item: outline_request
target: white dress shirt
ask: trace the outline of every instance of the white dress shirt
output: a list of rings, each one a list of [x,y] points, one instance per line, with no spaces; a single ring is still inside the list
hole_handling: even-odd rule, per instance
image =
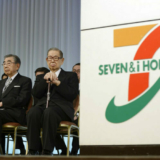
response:
[[[59,70],[55,72],[56,76],[58,77],[61,71],[61,67]],[[51,71],[50,70],[50,72],[51,72]]]

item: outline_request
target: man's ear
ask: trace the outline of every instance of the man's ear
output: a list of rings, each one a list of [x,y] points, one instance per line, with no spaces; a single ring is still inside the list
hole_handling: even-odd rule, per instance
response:
[[[65,59],[63,57],[62,60],[62,65]]]
[[[20,66],[20,64],[19,63],[15,64],[17,65],[17,72],[19,70]]]

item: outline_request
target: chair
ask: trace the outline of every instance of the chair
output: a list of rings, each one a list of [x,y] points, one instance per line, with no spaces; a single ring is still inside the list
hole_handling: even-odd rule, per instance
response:
[[[76,124],[72,122],[64,121],[61,122],[59,127],[57,131],[59,133],[64,137],[68,136],[66,137],[68,137],[67,146],[67,156],[69,156],[70,141],[70,137],[77,137],[78,139],[79,135],[79,115],[78,118],[78,125],[76,125]],[[76,115],[79,111],[80,106],[79,103],[79,96],[78,94],[76,98],[73,102],[73,107],[75,111],[74,115]],[[74,134],[77,132],[78,132],[78,135]]]
[[[67,156],[69,156],[70,141],[70,137],[79,137],[79,127],[74,123],[66,121],[62,121],[60,124],[60,125],[57,131],[59,133],[63,136],[67,136],[68,137],[67,146]],[[73,133],[78,132],[78,136]]]
[[[9,123],[5,123],[3,126],[3,130],[2,131],[3,133],[7,133],[8,134],[7,143],[7,153],[8,155],[9,141],[9,137],[11,133],[14,133],[13,147],[13,151],[12,153],[13,157],[15,155],[16,139],[17,136],[26,137],[25,135],[27,131],[27,126],[22,126],[21,124],[14,122],[7,122]],[[27,113],[30,109],[32,107],[32,103],[33,99],[31,95],[31,97],[27,108],[26,115]],[[27,141],[26,148],[26,155],[28,152],[28,143]]]
[[[59,133],[63,136],[67,136],[66,135],[68,136],[67,147],[67,156],[69,156],[70,141],[70,137],[79,137],[79,127],[74,123],[67,121],[61,121],[59,128],[57,129],[57,133]],[[41,141],[42,141],[42,137],[43,133],[42,128],[40,133],[41,137]],[[78,132],[78,136],[73,133]]]

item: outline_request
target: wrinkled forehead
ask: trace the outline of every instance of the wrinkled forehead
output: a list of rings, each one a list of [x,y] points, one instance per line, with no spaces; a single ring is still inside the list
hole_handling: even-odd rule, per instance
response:
[[[52,56],[52,57],[56,56],[60,57],[60,55],[59,51],[52,50],[48,52],[48,56]]]
[[[4,60],[4,62],[14,62],[14,58],[12,57],[6,57]]]

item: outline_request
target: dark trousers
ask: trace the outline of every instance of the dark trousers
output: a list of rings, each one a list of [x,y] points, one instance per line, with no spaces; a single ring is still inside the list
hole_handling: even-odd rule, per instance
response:
[[[28,128],[27,137],[30,151],[31,150],[39,150],[40,146],[40,142],[39,137],[40,137],[40,133],[41,127],[43,130],[43,139],[42,137],[43,145],[43,150],[53,151],[55,145],[55,141],[57,129],[58,128],[61,121],[70,121],[70,119],[62,109],[56,105],[49,105],[47,109],[46,110],[45,105],[41,106],[36,106],[30,109],[30,110],[27,114],[27,124]]]
[[[72,151],[70,152],[74,153],[77,153],[79,149],[79,138],[75,137],[73,137],[72,146]],[[74,122],[77,126],[78,124],[78,120],[77,118]],[[77,132],[74,134],[78,136],[78,133]]]
[[[22,137],[17,136],[16,139],[16,149],[25,149],[23,142],[23,141]],[[11,134],[12,139],[14,139],[14,134]]]
[[[57,150],[61,149],[63,153],[64,151],[64,154],[67,150],[65,143],[61,135],[62,134],[57,133],[56,136],[56,143],[55,147],[56,145],[56,150]]]
[[[19,123],[17,119],[19,119],[15,116],[14,112],[12,115],[12,110],[8,109],[4,110],[0,110],[0,143],[2,146],[3,151],[5,154],[4,148],[5,150],[5,138],[3,133],[2,135],[2,125],[8,122],[17,122]],[[23,142],[22,139],[20,141],[20,136],[17,140],[20,142],[19,146],[16,147],[18,148],[22,147],[24,148]],[[25,114],[24,117],[25,119]]]
[[[79,149],[79,138],[75,137],[73,137],[72,146],[72,151],[70,152],[75,153],[76,153],[76,155]]]

